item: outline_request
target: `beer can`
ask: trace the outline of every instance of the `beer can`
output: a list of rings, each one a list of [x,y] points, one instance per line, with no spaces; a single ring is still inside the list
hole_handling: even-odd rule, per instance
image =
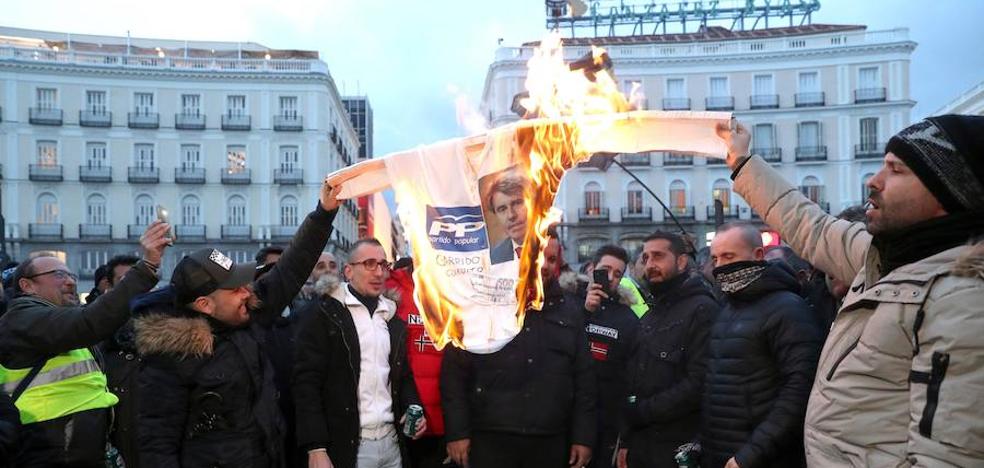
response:
[[[423,408],[419,405],[413,404],[407,407],[405,422],[403,428],[403,434],[410,439],[416,435],[416,428],[418,421],[424,417],[424,413]]]

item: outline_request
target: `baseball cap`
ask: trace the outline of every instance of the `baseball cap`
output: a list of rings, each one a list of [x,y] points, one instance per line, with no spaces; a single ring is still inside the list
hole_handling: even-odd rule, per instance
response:
[[[248,284],[253,281],[255,270],[255,264],[246,263],[236,264],[227,256],[218,250],[210,248],[204,248],[196,251],[182,258],[176,266],[172,274],[171,281],[179,304],[189,304],[199,297],[207,295],[219,289],[234,289]]]

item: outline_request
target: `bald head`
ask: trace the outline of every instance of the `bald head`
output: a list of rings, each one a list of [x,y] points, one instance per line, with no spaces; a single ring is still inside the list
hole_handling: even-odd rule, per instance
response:
[[[752,225],[744,223],[728,223],[720,226],[711,243],[711,259],[715,267],[719,267],[732,263],[743,261],[760,261],[764,259],[764,250],[760,231]]]

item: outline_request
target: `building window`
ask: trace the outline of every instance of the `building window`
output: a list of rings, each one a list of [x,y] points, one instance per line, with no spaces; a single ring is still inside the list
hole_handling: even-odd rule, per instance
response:
[[[298,203],[296,198],[292,196],[286,196],[282,198],[280,206],[280,224],[283,226],[295,226],[299,225],[298,212]]]
[[[154,144],[134,144],[134,164],[136,168],[143,169],[152,169],[155,167],[154,148]]]
[[[585,239],[580,239],[578,246],[578,263],[584,263],[590,261],[593,257],[595,252],[602,246],[610,242],[608,240],[600,238],[589,238]]]
[[[798,147],[809,150],[819,148],[821,145],[820,122],[803,122],[799,124],[798,133]]]
[[[801,193],[815,203],[822,204],[824,200],[823,188],[818,179],[812,176],[804,178],[800,187]]]
[[[197,144],[185,144],[181,146],[181,170],[193,170],[201,167],[201,146]]]
[[[134,110],[137,115],[148,115],[154,112],[154,97],[153,93],[136,92],[138,93],[134,93]]]
[[[57,89],[53,88],[36,88],[36,106],[41,110],[52,110],[57,108]]]
[[[590,215],[600,215],[602,210],[603,194],[601,187],[597,182],[589,182],[585,187],[584,191],[585,201],[585,214]]]
[[[878,67],[863,67],[858,69],[858,80],[860,89],[871,89],[881,87],[878,78]]]
[[[148,195],[139,195],[135,200],[135,224],[141,226],[148,226],[156,217],[156,213],[154,200]]]
[[[93,274],[99,267],[108,263],[109,256],[107,251],[101,250],[87,250],[82,252],[82,259],[81,272],[87,275]]]
[[[761,96],[775,94],[774,89],[773,75],[754,75],[753,80],[753,94]]]
[[[108,166],[107,155],[107,145],[103,142],[86,142],[86,165],[90,168],[100,168]]]
[[[821,91],[818,72],[801,72],[799,75],[799,93],[817,93]]]
[[[42,140],[37,142],[37,165],[44,167],[54,167],[58,165],[57,142],[49,140]]]
[[[666,80],[666,98],[685,98],[688,96],[686,95],[685,80],[682,78],[670,78]]]
[[[710,97],[725,97],[730,96],[727,77],[710,77]]]
[[[246,146],[240,145],[229,145],[227,148],[227,161],[226,170],[228,174],[240,174],[245,173],[247,166]]]
[[[280,151],[280,168],[282,172],[289,173],[294,171],[300,168],[299,153],[298,146],[281,146]]]
[[[88,197],[86,203],[86,223],[93,225],[101,225],[108,224],[106,212],[107,207],[105,197],[99,194],[93,194]]]
[[[246,115],[246,95],[229,95],[227,98],[227,114],[231,117],[241,117]]]
[[[770,124],[756,124],[753,128],[753,136],[752,140],[754,149],[770,150],[776,148],[774,125]]]
[[[105,114],[107,111],[106,91],[86,91],[86,106],[85,110],[93,114]]]
[[[181,97],[181,106],[182,114],[188,116],[199,116],[201,113],[201,95],[197,94],[183,94]]]
[[[297,119],[298,115],[298,98],[295,96],[282,96],[279,98],[280,110],[280,114],[284,119],[293,120]]]
[[[868,184],[875,174],[869,173],[862,177],[861,195],[861,203],[862,205],[866,203],[871,194],[871,190],[868,185]]]
[[[721,200],[724,209],[727,213],[731,205],[731,188],[729,182],[723,179],[719,179],[714,182],[712,189],[712,200]]]
[[[229,250],[224,253],[236,264],[245,263],[249,261],[253,261],[248,251],[240,250]]]
[[[229,198],[227,204],[227,223],[230,225],[240,226],[248,224],[247,222],[246,209],[246,201],[242,196],[234,195]]]
[[[671,210],[676,214],[685,214],[689,211],[688,208],[687,201],[686,186],[684,182],[680,180],[674,180],[669,187],[669,202]]]
[[[640,214],[644,212],[643,193],[641,185],[637,182],[634,181],[629,183],[627,190],[627,196],[626,205],[628,214]]]
[[[57,199],[53,194],[47,193],[43,193],[37,197],[36,214],[36,222],[39,224],[55,224],[59,222],[59,208]]]
[[[879,119],[875,117],[871,118],[864,118],[860,119],[860,145],[862,151],[877,151],[878,141],[878,127]]]
[[[182,212],[182,223],[185,225],[197,225],[201,224],[201,208],[199,198],[193,195],[188,195],[182,198],[181,206]]]

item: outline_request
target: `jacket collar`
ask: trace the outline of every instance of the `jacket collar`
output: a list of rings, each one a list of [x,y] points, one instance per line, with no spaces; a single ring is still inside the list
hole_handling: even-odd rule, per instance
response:
[[[342,303],[348,309],[355,308],[366,308],[349,290],[348,283],[337,281],[319,281],[316,286],[316,292],[324,296],[332,297]],[[394,301],[384,296],[380,296],[378,306],[374,314],[382,314],[383,319],[388,322],[395,314],[396,310],[396,305]]]

